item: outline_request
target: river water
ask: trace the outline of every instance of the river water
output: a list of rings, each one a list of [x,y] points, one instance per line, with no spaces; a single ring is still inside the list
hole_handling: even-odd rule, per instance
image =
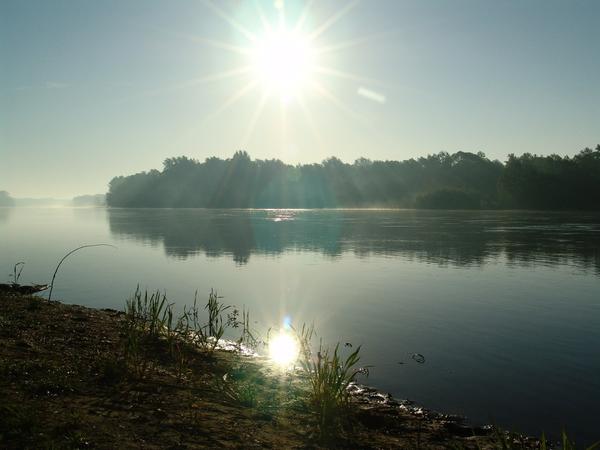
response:
[[[475,423],[492,422],[530,434],[556,433],[564,426],[572,437],[586,443],[600,437],[600,213],[419,211],[409,210],[253,210],[50,208],[0,208],[0,275],[8,281],[14,262],[26,261],[20,282],[48,282],[58,260],[69,250],[83,244],[108,243],[117,246],[84,249],[67,259],[57,276],[54,298],[94,307],[121,308],[138,283],[142,288],[166,290],[169,299],[180,306],[192,301],[196,289],[203,300],[214,287],[227,303],[248,308],[257,331],[278,326],[288,316],[294,325],[312,321],[324,343],[362,344],[362,363],[374,366],[365,382],[401,398],[408,398],[429,408],[468,416]],[[424,356],[424,362],[412,357],[416,353]]]

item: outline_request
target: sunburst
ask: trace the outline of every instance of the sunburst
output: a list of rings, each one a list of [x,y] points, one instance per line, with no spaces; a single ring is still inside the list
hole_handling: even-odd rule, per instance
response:
[[[267,101],[278,101],[280,105],[280,133],[284,146],[287,134],[286,109],[298,106],[318,145],[322,145],[323,140],[318,130],[307,98],[309,94],[316,94],[353,119],[364,123],[363,117],[354,111],[342,100],[325,87],[322,78],[328,78],[376,85],[381,83],[374,79],[335,67],[328,66],[324,57],[331,53],[351,49],[379,37],[382,33],[372,36],[360,37],[340,42],[330,42],[325,45],[319,45],[320,39],[331,27],[346,16],[360,1],[354,0],[344,4],[314,27],[308,25],[315,1],[307,1],[295,21],[289,21],[284,0],[277,0],[268,4],[268,8],[275,8],[275,20],[269,22],[262,4],[254,0],[255,12],[254,28],[243,24],[212,0],[202,0],[202,4],[216,16],[228,24],[243,38],[243,42],[226,42],[204,37],[181,35],[196,42],[239,55],[240,66],[192,79],[165,89],[178,89],[216,81],[232,83],[232,94],[203,120],[217,116],[257,89],[263,90],[254,109],[249,117],[248,124],[240,143],[245,146],[251,138],[257,124],[261,119]],[[249,76],[250,80],[237,87],[235,79]]]

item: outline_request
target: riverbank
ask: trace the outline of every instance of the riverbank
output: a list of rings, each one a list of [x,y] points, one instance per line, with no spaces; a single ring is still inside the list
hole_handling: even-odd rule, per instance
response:
[[[495,439],[489,429],[471,428],[459,419],[413,407],[408,402],[398,402],[373,390],[356,388],[340,426],[323,437],[317,433],[314,419],[306,405],[306,387],[297,374],[280,372],[261,359],[219,350],[209,356],[186,347],[180,354],[185,363],[173,359],[164,340],[145,345],[140,362],[134,368],[125,361],[124,313],[113,310],[100,310],[48,301],[35,297],[1,294],[0,299],[0,398],[4,399],[0,408],[0,447],[12,448],[374,448],[495,448]]]

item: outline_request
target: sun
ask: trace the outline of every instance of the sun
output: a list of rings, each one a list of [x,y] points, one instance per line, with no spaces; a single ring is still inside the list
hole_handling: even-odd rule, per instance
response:
[[[267,32],[256,40],[255,44],[250,53],[250,63],[256,80],[261,83],[266,91],[278,95],[282,101],[287,101],[297,97],[310,82],[315,69],[315,50],[311,47],[309,38],[298,32],[282,28]]]
[[[345,41],[329,41],[326,35],[328,31],[359,4],[361,0],[348,0],[344,2],[333,2],[331,13],[320,19],[316,13],[316,2],[312,0],[260,0],[244,2],[218,2],[214,0],[199,0],[205,7],[230,26],[234,38],[224,41],[196,35],[185,36],[195,41],[211,46],[218,52],[225,52],[239,59],[239,65],[177,84],[168,89],[188,88],[206,83],[229,82],[232,90],[223,101],[203,118],[203,124],[221,114],[243,99],[254,97],[257,90],[261,91],[245,125],[245,130],[240,137],[240,145],[245,148],[251,140],[257,124],[265,111],[278,116],[268,118],[270,124],[278,119],[282,149],[288,148],[289,128],[298,124],[297,113],[304,116],[305,123],[319,147],[326,148],[311,103],[324,100],[347,116],[364,123],[364,118],[340,99],[333,88],[340,82],[354,84],[349,92],[354,91],[358,95],[381,104],[385,103],[386,97],[369,86],[379,81],[333,66],[337,60],[336,53],[358,47],[385,34],[379,33],[369,36],[355,36]],[[265,106],[272,100],[279,102],[279,111]],[[223,8],[222,3],[235,4],[233,8]]]

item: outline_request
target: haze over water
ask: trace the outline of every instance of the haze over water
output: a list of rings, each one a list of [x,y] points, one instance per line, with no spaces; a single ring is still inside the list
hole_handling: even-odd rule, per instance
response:
[[[464,414],[477,423],[493,421],[504,427],[534,434],[559,430],[564,425],[575,440],[592,441],[597,435],[595,409],[600,401],[600,213],[495,212],[440,212],[405,210],[281,210],[57,209],[0,208],[0,266],[8,278],[14,263],[24,260],[23,282],[48,282],[57,261],[70,249],[86,243],[107,242],[119,247],[85,249],[67,260],[58,275],[54,297],[64,302],[120,309],[138,282],[142,288],[163,290],[179,306],[192,301],[196,289],[202,299],[215,287],[225,302],[250,309],[254,326],[261,331],[280,325],[286,315],[296,324],[313,322],[326,343],[341,341],[363,346],[363,362],[374,366],[366,383],[441,412]],[[411,357],[415,352],[425,356],[425,364],[419,364]]]

